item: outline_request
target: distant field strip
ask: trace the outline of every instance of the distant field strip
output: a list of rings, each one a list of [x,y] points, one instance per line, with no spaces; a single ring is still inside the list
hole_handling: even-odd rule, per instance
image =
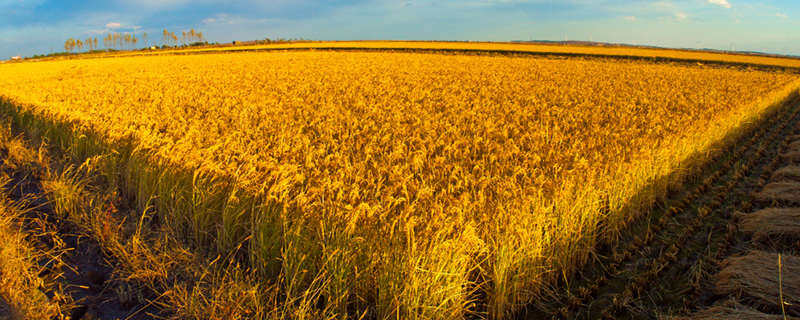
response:
[[[133,54],[151,54],[203,52],[271,50],[292,49],[352,49],[423,50],[465,52],[485,52],[531,54],[579,56],[610,56],[634,58],[675,60],[680,61],[701,61],[735,64],[743,64],[792,68],[800,68],[800,58],[779,57],[759,55],[737,54],[731,54],[673,49],[643,48],[616,46],[592,46],[549,44],[503,43],[473,42],[436,42],[414,41],[343,41],[323,42],[306,42],[244,46],[227,46],[212,48],[206,48],[158,51]]]
[[[294,283],[303,290],[318,290],[327,310],[359,316],[366,308],[379,318],[455,318],[477,311],[499,318],[535,297],[547,284],[581,267],[599,242],[614,240],[621,228],[669,188],[678,186],[694,161],[703,160],[722,139],[776,107],[800,87],[796,74],[622,61],[552,59],[520,57],[363,52],[251,52],[245,53],[50,61],[1,65],[0,94],[13,103],[3,108],[50,122],[55,128],[33,128],[73,149],[84,147],[87,158],[133,141],[132,157],[106,169],[109,177],[117,177],[144,208],[151,205],[191,241],[223,255],[246,247],[244,258],[268,281]],[[96,134],[106,147],[86,148],[84,132]],[[72,123],[77,131],[58,131],[58,123]],[[421,46],[440,46],[434,43],[412,43]]]

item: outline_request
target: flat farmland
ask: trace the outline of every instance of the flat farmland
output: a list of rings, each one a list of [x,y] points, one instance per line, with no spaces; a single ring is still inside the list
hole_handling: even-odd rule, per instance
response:
[[[487,53],[529,55],[548,55],[578,57],[622,57],[647,60],[671,60],[688,62],[733,64],[790,68],[800,68],[800,59],[795,57],[752,53],[732,53],[728,52],[645,47],[567,44],[526,43],[470,42],[452,41],[448,42],[426,41],[299,41],[301,42],[222,46],[175,50],[164,50],[148,52],[125,53],[100,55],[116,56],[227,52],[303,50],[379,50],[466,53],[483,54]]]
[[[240,317],[265,317],[289,310],[326,317],[419,318],[505,317],[548,292],[559,281],[569,279],[593,257],[599,245],[617,243],[626,227],[672,191],[680,189],[688,175],[746,127],[792,98],[800,85],[796,74],[726,67],[594,58],[548,58],[392,52],[289,51],[121,57],[15,63],[0,66],[3,109],[29,135],[89,166],[128,201],[133,212],[119,220],[152,221],[167,237],[197,254],[200,265],[227,259],[229,267],[248,275],[246,291],[278,292],[271,296],[240,300]],[[174,313],[183,315],[203,308],[185,303]]]

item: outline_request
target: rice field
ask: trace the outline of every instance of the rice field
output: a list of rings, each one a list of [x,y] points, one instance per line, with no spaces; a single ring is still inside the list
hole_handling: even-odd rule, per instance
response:
[[[133,53],[139,55],[190,52],[230,52],[260,50],[317,49],[358,49],[419,50],[465,52],[473,52],[478,53],[485,52],[531,54],[545,54],[576,56],[597,56],[626,57],[650,59],[658,59],[706,62],[719,62],[733,64],[753,65],[796,68],[800,67],[800,58],[751,54],[716,52],[662,48],[635,47],[625,46],[605,46],[526,43],[466,42],[404,41],[326,41],[320,42],[309,41],[304,42],[252,45],[241,45],[175,50],[167,50]],[[128,56],[132,53],[112,54],[112,56]]]
[[[796,74],[716,67],[608,59],[572,59],[382,52],[251,52],[174,56],[141,56],[8,64],[0,66],[0,95],[8,101],[3,108],[23,119],[40,119],[31,131],[79,159],[95,159],[98,170],[144,213],[152,209],[180,240],[208,256],[233,256],[263,283],[281,288],[284,305],[311,297],[314,307],[332,318],[368,316],[380,319],[454,319],[472,315],[501,319],[537,297],[558,279],[568,279],[588,260],[599,243],[614,243],[623,228],[670,190],[678,188],[688,172],[741,127],[772,110],[800,87]],[[747,56],[725,56],[735,62]]]

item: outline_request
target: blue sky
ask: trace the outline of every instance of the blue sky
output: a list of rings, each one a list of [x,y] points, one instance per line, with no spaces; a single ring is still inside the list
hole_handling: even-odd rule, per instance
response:
[[[383,39],[456,40],[479,40],[500,41],[533,39],[556,40],[585,40],[678,47],[748,50],[800,55],[800,0],[755,1],[749,0],[632,0],[628,1],[604,0],[341,0],[318,1],[310,0],[228,1],[206,0],[144,0],[140,1],[122,0],[0,0],[0,59],[19,54],[26,55],[63,50],[63,41],[70,37],[87,38],[111,31],[149,33],[149,40],[160,41],[160,30],[164,28],[177,31],[193,28],[204,32],[209,40],[221,42],[282,37],[321,40]]]

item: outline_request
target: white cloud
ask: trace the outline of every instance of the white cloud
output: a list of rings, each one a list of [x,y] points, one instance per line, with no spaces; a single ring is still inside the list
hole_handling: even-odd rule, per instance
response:
[[[683,12],[676,12],[674,15],[675,19],[679,21],[682,21],[687,19],[689,15]]]
[[[623,19],[629,21],[633,22],[637,21],[637,17],[635,16],[627,16],[623,17]]]
[[[731,4],[727,1],[729,0],[708,0],[708,3],[720,6],[726,8],[731,8]]]
[[[84,32],[90,35],[98,35],[107,33],[112,32],[131,32],[137,33],[142,27],[142,26],[131,24],[133,23],[119,22],[109,22],[104,25],[100,24],[102,27],[95,24],[88,23],[83,25],[87,27]]]
[[[220,13],[210,17],[202,20],[202,23],[207,25],[212,24],[218,25],[221,24],[236,24],[234,23],[241,20],[241,18],[236,16],[232,16],[225,13]]]
[[[231,26],[235,25],[238,26],[258,26],[273,25],[286,21],[281,19],[261,18],[249,18],[237,15],[232,15],[224,13],[220,13],[202,20],[203,25],[210,25],[216,27],[228,25]]]
[[[776,16],[783,19],[787,19],[788,17],[788,15],[784,13],[776,13],[775,16]]]

